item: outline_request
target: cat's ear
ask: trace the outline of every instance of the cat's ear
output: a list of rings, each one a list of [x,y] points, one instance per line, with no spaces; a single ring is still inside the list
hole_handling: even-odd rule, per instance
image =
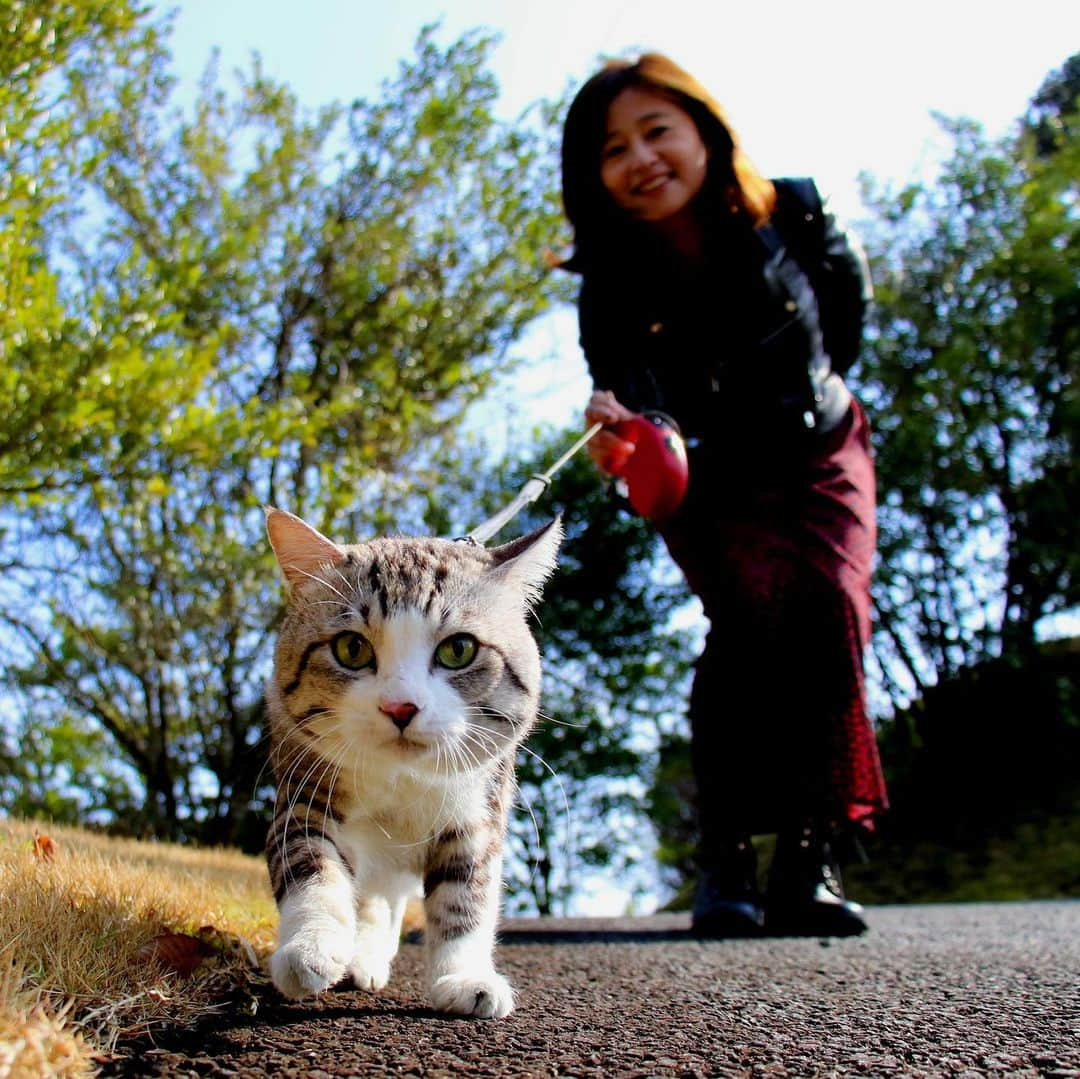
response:
[[[298,517],[286,511],[271,507],[265,507],[267,533],[269,540],[286,581],[290,587],[296,587],[311,579],[322,565],[339,563],[345,559],[346,552]]]
[[[513,583],[520,588],[528,604],[540,598],[543,585],[554,569],[557,561],[557,554],[563,535],[561,516],[557,516],[546,524],[526,535],[489,551],[495,566],[495,574],[502,579]]]

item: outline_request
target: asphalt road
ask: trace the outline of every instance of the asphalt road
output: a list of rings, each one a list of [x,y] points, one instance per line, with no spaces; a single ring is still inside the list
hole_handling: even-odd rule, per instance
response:
[[[1080,901],[869,908],[870,934],[848,940],[789,939],[701,942],[689,937],[683,915],[621,920],[512,921],[505,924],[498,962],[518,990],[518,1010],[506,1020],[486,1022],[449,1018],[428,1010],[423,995],[421,946],[405,944],[387,989],[375,997],[352,990],[334,992],[315,1002],[287,1003],[267,987],[255,1016],[229,1015],[197,1030],[177,1032],[106,1069],[116,1076],[426,1076],[695,1077],[960,1076],[1080,1077]]]

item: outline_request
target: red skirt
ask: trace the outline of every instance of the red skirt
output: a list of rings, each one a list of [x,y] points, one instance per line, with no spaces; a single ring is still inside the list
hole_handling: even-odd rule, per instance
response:
[[[698,784],[703,831],[773,832],[807,819],[867,826],[888,803],[875,734],[867,712],[863,662],[871,624],[870,582],[876,542],[874,470],[866,417],[857,402],[840,426],[798,457],[776,455],[771,464],[747,460],[739,450],[706,445],[691,454],[691,484],[685,504],[661,531],[672,555],[703,604],[710,623],[706,647],[697,664],[690,706],[693,761]]]

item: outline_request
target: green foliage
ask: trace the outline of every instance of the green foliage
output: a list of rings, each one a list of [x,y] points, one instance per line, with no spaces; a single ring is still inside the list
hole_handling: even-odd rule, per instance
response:
[[[863,902],[882,903],[1010,901],[1024,899],[1080,898],[1080,818],[1072,813],[1061,816],[1043,814],[1015,821],[1005,829],[984,830],[974,842],[961,846],[936,840],[890,841],[887,837],[873,847],[869,862],[851,867],[843,875],[849,894]]]
[[[699,833],[696,812],[697,794],[692,765],[690,742],[684,732],[675,731],[663,737],[659,746],[658,763],[648,795],[647,806],[649,816],[657,828],[660,840],[657,853],[662,875],[668,885],[676,889],[695,883],[697,846]]]
[[[1053,157],[1070,141],[1075,137],[1080,89],[1080,52],[1069,57],[1059,71],[1051,72],[1032,100],[1030,109],[1024,121],[1025,133],[1033,140],[1036,153],[1043,158]]]
[[[517,769],[523,800],[531,815],[513,830],[513,850],[531,869],[528,885],[538,913],[560,913],[571,896],[587,891],[587,868],[600,865],[633,894],[654,888],[655,832],[643,802],[656,767],[658,743],[664,733],[681,726],[692,652],[690,634],[671,625],[674,614],[691,599],[685,585],[664,561],[663,550],[652,527],[623,507],[583,453],[556,477],[549,498],[562,511],[566,537],[559,567],[540,608],[539,632],[545,663],[543,711],[545,718]]]
[[[102,163],[101,143],[108,133],[109,115],[86,108],[83,87],[155,49],[158,32],[135,3],[73,3],[65,0],[6,4],[0,65],[0,227],[0,492],[31,505],[44,493],[66,489],[102,474],[136,468],[143,443],[159,434],[172,408],[202,392],[213,341],[176,339],[176,314],[162,310],[145,282],[135,277],[132,291],[115,303],[104,275],[83,273],[80,254],[73,244],[93,176]]]
[[[879,629],[875,641],[881,668],[898,700],[1000,652],[1017,656],[1031,653],[1039,621],[1080,602],[1080,546],[1076,541],[1074,506],[1080,493],[1078,458],[1080,345],[1080,218],[1075,214],[1080,151],[1075,124],[1062,126],[1054,154],[1039,156],[1028,131],[992,144],[971,121],[941,121],[953,141],[953,153],[936,183],[899,192],[867,190],[876,219],[868,239],[876,268],[877,302],[861,387],[875,422],[880,496],[881,565],[875,593]]]
[[[1080,790],[1075,765],[1080,756],[1080,656],[1074,647],[1044,646],[1021,666],[1002,659],[987,662],[928,689],[919,701],[884,725],[880,736],[894,811],[885,823],[885,831],[896,842],[934,841],[956,850],[971,846],[985,834],[1004,834],[1013,822],[1041,815],[1066,816],[1074,812]]]

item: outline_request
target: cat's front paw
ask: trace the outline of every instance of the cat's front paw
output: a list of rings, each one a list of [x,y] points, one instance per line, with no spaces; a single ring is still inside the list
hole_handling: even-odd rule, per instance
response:
[[[270,962],[270,970],[273,983],[282,994],[293,999],[299,999],[321,993],[342,980],[347,972],[346,958],[327,942],[300,939],[284,944],[273,953]]]
[[[378,991],[385,987],[389,979],[390,967],[390,959],[383,955],[359,954],[352,959],[348,966],[348,971],[354,984],[358,989],[370,991]]]
[[[482,1018],[503,1018],[513,1010],[514,1002],[513,990],[506,979],[492,969],[478,974],[447,974],[436,979],[431,986],[430,997],[435,1007],[442,1011]]]

